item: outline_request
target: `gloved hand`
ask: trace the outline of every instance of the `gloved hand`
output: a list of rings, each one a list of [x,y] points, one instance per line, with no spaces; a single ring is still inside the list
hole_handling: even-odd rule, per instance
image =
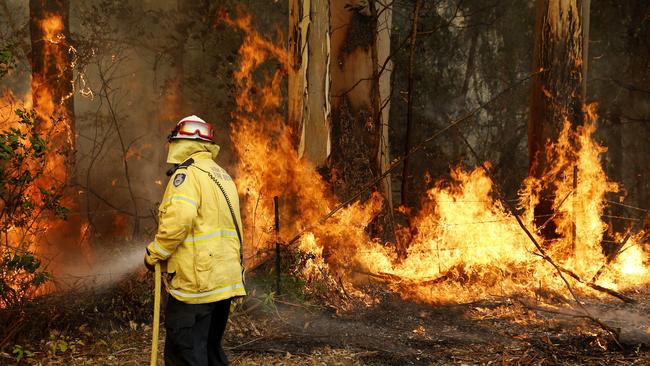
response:
[[[148,270],[153,272],[155,269],[155,263],[152,263],[151,260],[148,250],[147,251],[144,258],[144,264],[145,266]]]
[[[155,270],[155,266],[151,264],[148,263],[145,257],[144,262],[144,264],[147,269],[152,272]]]
[[[243,303],[244,299],[244,297],[243,296],[239,296],[231,299],[230,308],[230,312],[229,310],[230,315],[234,314],[238,307],[241,307]]]

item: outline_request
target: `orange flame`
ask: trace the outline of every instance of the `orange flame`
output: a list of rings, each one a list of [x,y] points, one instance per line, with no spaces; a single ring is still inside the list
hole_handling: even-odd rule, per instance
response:
[[[468,172],[458,168],[453,170],[451,182],[437,182],[422,199],[422,209],[411,219],[417,229],[405,258],[399,258],[392,246],[384,245],[369,237],[365,229],[381,208],[381,197],[374,195],[364,203],[357,202],[341,210],[325,222],[320,219],[340,202],[310,163],[299,158],[291,139],[292,132],[284,122],[280,84],[287,62],[285,49],[254,31],[250,15],[235,19],[223,14],[223,22],[244,32],[244,39],[239,51],[240,65],[235,73],[237,109],[235,113],[231,139],[240,161],[236,176],[240,193],[245,197],[244,204],[247,257],[256,257],[252,262],[262,261],[274,241],[272,196],[283,198],[281,240],[285,241],[312,224],[321,223],[301,237],[298,250],[310,253],[301,274],[308,279],[320,272],[334,273],[347,289],[353,289],[355,274],[364,273],[380,278],[405,296],[432,302],[448,301],[455,302],[482,298],[490,294],[509,294],[529,291],[540,286],[562,292],[566,289],[552,267],[538,255],[534,246],[502,203],[494,199],[492,182],[481,168]],[[608,180],[600,163],[600,156],[607,150],[593,141],[596,117],[594,104],[586,109],[587,118],[583,125],[573,130],[566,120],[558,141],[547,146],[548,161],[552,163],[542,179],[527,178],[520,193],[519,206],[523,211],[522,220],[558,263],[588,280],[607,262],[600,246],[606,226],[601,217],[606,204],[605,194],[618,191],[618,185]],[[637,246],[631,246],[611,265],[599,283],[622,289],[650,281],[645,264],[647,255]],[[533,207],[543,199],[540,195],[545,182],[552,182],[554,218],[560,239],[548,243],[535,233]],[[572,173],[574,165],[578,174],[575,189]],[[255,79],[261,70],[267,70],[263,80]]]
[[[73,209],[75,205],[74,198],[76,194],[67,190],[68,172],[71,165],[69,158],[74,148],[74,142],[71,124],[72,117],[64,106],[68,99],[74,97],[72,92],[66,94],[53,88],[53,80],[62,80],[72,83],[68,78],[73,65],[67,61],[67,53],[75,51],[67,43],[64,33],[65,27],[62,17],[56,14],[45,14],[44,19],[38,23],[42,32],[43,59],[37,60],[41,68],[34,67],[31,83],[33,92],[25,96],[23,102],[18,102],[8,91],[4,94],[0,111],[2,115],[2,128],[14,127],[23,128],[14,112],[18,108],[33,109],[36,115],[36,129],[39,135],[47,141],[47,151],[45,157],[44,166],[29,166],[31,171],[44,170],[42,174],[25,194],[38,203],[49,198],[41,192],[39,188],[50,190],[63,194],[61,206]],[[53,257],[59,258],[57,251],[74,248],[75,253],[81,253],[87,259],[93,259],[89,248],[82,238],[86,238],[89,227],[78,214],[65,222],[53,213],[44,211],[34,214],[33,223],[16,231],[17,238],[16,242],[21,248],[33,251],[48,262]],[[48,263],[48,271],[56,271],[56,265]],[[56,245],[45,245],[49,242]]]

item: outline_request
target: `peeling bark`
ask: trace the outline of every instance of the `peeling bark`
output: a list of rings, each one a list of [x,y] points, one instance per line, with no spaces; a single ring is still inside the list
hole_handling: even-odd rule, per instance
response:
[[[317,166],[325,166],[331,151],[330,115],[331,111],[330,100],[330,5],[328,0],[311,0],[309,19],[310,18],[307,47],[308,58],[307,75],[307,88],[305,105],[303,115],[303,125],[299,148],[300,154]]]
[[[310,2],[303,0],[289,0],[289,12],[288,49],[289,53],[288,78],[288,124],[292,130],[292,139],[295,146],[298,146],[304,134],[304,130],[303,109],[307,95],[306,92],[307,84],[306,80],[308,59],[307,48],[307,35],[309,28],[309,16]]]
[[[330,156],[330,164],[341,180],[338,191],[345,197],[354,191],[354,182],[362,176],[365,181],[382,173],[388,162],[387,137],[387,124],[390,74],[386,71],[390,66],[380,71],[379,67],[384,64],[389,54],[391,13],[383,2],[374,2],[366,5],[354,1],[334,0],[331,4],[332,29],[331,42],[331,59],[335,62],[331,65],[332,85],[332,152]],[[386,179],[381,190],[388,202],[391,203],[390,180]],[[349,167],[349,151],[357,151],[358,155],[353,158],[356,167],[351,170],[342,168]]]

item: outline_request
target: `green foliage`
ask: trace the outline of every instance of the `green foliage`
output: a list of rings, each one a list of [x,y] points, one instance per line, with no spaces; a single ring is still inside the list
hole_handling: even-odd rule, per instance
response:
[[[50,331],[49,341],[47,343],[49,350],[52,355],[56,355],[58,353],[64,354],[67,352],[74,353],[78,346],[83,346],[84,342],[80,339],[67,336],[63,336],[60,332],[56,331]]]
[[[256,295],[263,299],[265,303],[273,303],[279,297],[287,301],[301,303],[309,302],[313,297],[313,288],[308,288],[307,283],[296,274],[296,268],[301,265],[300,260],[300,255],[292,253],[285,253],[282,257],[282,267],[280,273],[280,296],[276,291],[276,271],[273,260],[249,275],[247,279],[247,287],[259,290],[262,295]]]
[[[4,77],[9,71],[15,67],[15,59],[13,54],[11,50],[12,45],[4,45],[0,47],[0,78]]]
[[[12,353],[13,354],[16,361],[16,362],[20,362],[22,360],[27,357],[31,357],[35,354],[33,352],[27,349],[20,345],[17,344],[13,346]]]
[[[34,291],[48,280],[48,274],[42,270],[42,261],[32,252],[37,240],[43,233],[42,223],[47,212],[54,217],[66,219],[69,210],[62,206],[60,201],[63,195],[54,187],[41,187],[41,182],[44,175],[48,150],[47,140],[38,134],[35,112],[26,110],[16,110],[17,124],[0,131],[0,308],[13,308],[23,306]],[[0,319],[0,325],[6,324],[9,319]]]

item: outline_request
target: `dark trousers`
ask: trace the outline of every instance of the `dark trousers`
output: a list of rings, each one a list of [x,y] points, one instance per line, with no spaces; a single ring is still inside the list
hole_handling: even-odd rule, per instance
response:
[[[166,366],[228,366],[228,361],[221,345],[222,339],[229,315],[231,299],[205,304],[186,304],[168,295],[165,317],[166,338],[165,342],[164,357]]]

